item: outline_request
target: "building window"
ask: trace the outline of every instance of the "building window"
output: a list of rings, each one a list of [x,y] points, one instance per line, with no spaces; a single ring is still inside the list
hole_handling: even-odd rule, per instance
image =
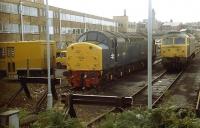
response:
[[[58,12],[54,12],[54,18],[59,18]]]
[[[53,11],[49,10],[48,12],[48,16],[49,18],[53,18]]]
[[[73,29],[73,34],[76,34],[76,29]]]
[[[70,21],[70,15],[68,14],[63,13],[59,14],[61,15],[61,20]]]
[[[22,11],[23,16],[24,15],[31,16],[36,16],[37,18],[38,14],[38,9],[33,7],[23,6]]]
[[[40,32],[44,32],[43,26],[40,26]]]
[[[9,13],[18,14],[18,5],[9,3],[0,2],[0,12],[4,12]]]
[[[61,30],[61,34],[71,34],[72,32],[72,28],[66,27],[62,27]]]
[[[72,21],[76,22],[76,16],[74,15],[70,15],[70,21]]]
[[[53,19],[49,19],[49,26],[53,26]]]
[[[76,34],[80,34],[80,29],[76,29]]]
[[[52,35],[54,34],[54,27],[53,26],[49,26],[49,34]]]
[[[55,27],[54,32],[55,33],[59,33],[59,27]]]
[[[76,16],[76,22],[79,22],[83,23],[84,22],[84,18],[81,16]]]
[[[44,9],[40,9],[40,16],[46,16],[46,10]]]
[[[0,33],[19,33],[19,25],[17,24],[1,24],[0,22]]]
[[[24,24],[24,30],[23,28],[24,32],[24,33],[28,33],[37,34],[39,33],[39,29],[38,25],[34,25]]]

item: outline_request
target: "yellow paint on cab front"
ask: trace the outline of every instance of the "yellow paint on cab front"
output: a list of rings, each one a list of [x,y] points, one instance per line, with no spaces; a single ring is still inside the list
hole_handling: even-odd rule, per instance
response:
[[[83,71],[94,70],[92,71],[102,70],[102,48],[100,46],[96,45],[91,42],[92,43],[86,42],[78,42],[80,43],[75,43],[71,45],[67,48],[68,53],[67,56],[67,69],[73,71]]]
[[[161,57],[187,57],[187,49],[188,45],[184,44],[183,45],[177,44],[179,45],[161,45]]]

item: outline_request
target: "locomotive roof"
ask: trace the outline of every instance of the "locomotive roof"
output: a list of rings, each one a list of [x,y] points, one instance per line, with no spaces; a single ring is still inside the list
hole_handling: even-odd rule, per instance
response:
[[[195,37],[191,34],[186,32],[180,32],[174,31],[176,32],[170,32],[163,36],[166,37],[185,37],[189,38],[190,37]]]
[[[145,35],[141,33],[134,33],[126,32],[128,33],[123,32],[125,33],[119,32],[114,32],[106,31],[101,32],[104,33],[107,37],[114,38],[114,37],[117,38],[121,37],[122,38],[132,38],[139,37],[137,38],[141,37],[145,37]]]
[[[89,31],[81,35],[78,39],[79,42],[82,41],[80,42],[84,41],[88,41],[88,40],[101,42],[101,40],[103,44],[103,40],[105,42],[109,42],[107,41],[110,40],[120,38],[128,39],[133,38],[147,38],[147,36],[145,34],[141,33],[129,33],[131,32],[125,33],[117,32],[101,31]],[[93,36],[97,36],[97,37],[91,37]],[[101,35],[98,37],[98,36],[96,35]],[[101,39],[99,39],[99,37],[101,37]],[[91,39],[88,39],[89,38]]]

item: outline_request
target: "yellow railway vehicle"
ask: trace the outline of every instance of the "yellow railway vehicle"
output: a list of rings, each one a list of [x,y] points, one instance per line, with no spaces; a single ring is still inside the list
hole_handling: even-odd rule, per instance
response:
[[[67,63],[66,65],[66,60],[67,50],[57,50],[56,55],[56,67],[58,68],[62,68],[66,69],[67,65],[66,67]]]
[[[10,78],[16,78],[20,76],[42,76],[46,74],[47,70],[47,53],[46,55],[47,50],[46,45],[47,47],[46,41],[22,41],[20,42],[1,42],[0,45],[0,76],[6,76]],[[51,60],[51,71],[53,71],[55,64],[56,49],[55,42],[52,41],[50,44],[51,50],[51,56],[50,54]]]
[[[161,47],[161,51],[162,63],[165,68],[169,70],[180,70],[187,65],[187,64],[195,55],[195,51],[196,53],[198,43],[197,42],[192,34],[184,32],[171,32],[167,34],[166,34],[162,40]]]

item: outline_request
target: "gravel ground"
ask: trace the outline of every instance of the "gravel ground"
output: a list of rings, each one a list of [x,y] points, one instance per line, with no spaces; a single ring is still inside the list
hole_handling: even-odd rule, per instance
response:
[[[200,87],[200,54],[198,54],[187,68],[182,76],[175,85],[170,89],[173,90],[169,92],[163,102],[162,106],[176,105],[182,107],[190,107],[194,108],[195,104],[196,106],[197,95],[197,91]]]
[[[29,111],[29,110],[31,111],[34,107],[36,103],[45,91],[47,89],[47,85],[43,84],[28,84],[28,87],[31,94],[32,98],[31,100],[27,98],[24,92],[23,91],[17,96],[13,102],[9,107],[12,108],[16,108],[16,107],[25,109]],[[19,82],[15,80],[9,80],[6,78],[2,79],[0,79],[0,110],[3,110],[8,108],[4,105],[6,105],[10,97],[17,92],[20,88],[21,87]],[[57,69],[56,72],[57,77],[62,78],[62,85],[66,85],[67,84],[66,80],[62,76],[63,69]]]
[[[137,71],[130,75],[118,80],[108,83],[106,83],[103,87],[97,94],[101,95],[116,96],[130,96],[132,95],[142,88],[146,84],[147,80],[147,69],[145,69],[141,71]],[[163,72],[163,69],[161,64],[158,64],[154,66],[153,71],[153,75],[154,77],[158,75],[162,72]]]
[[[147,76],[147,71],[146,69],[144,70],[135,72],[132,74],[121,79],[113,81],[113,82],[106,83],[99,91],[97,91],[94,89],[92,89],[88,91],[80,91],[75,93],[88,94],[102,95],[115,96],[130,96],[135,93],[139,90],[146,84]],[[112,108],[113,107],[104,106],[86,105],[74,105],[75,110],[77,114],[78,119],[82,122],[84,123],[88,122],[94,118],[98,116]],[[163,69],[161,64],[157,64],[153,69],[153,74],[157,76],[158,75],[162,72],[163,72]]]

